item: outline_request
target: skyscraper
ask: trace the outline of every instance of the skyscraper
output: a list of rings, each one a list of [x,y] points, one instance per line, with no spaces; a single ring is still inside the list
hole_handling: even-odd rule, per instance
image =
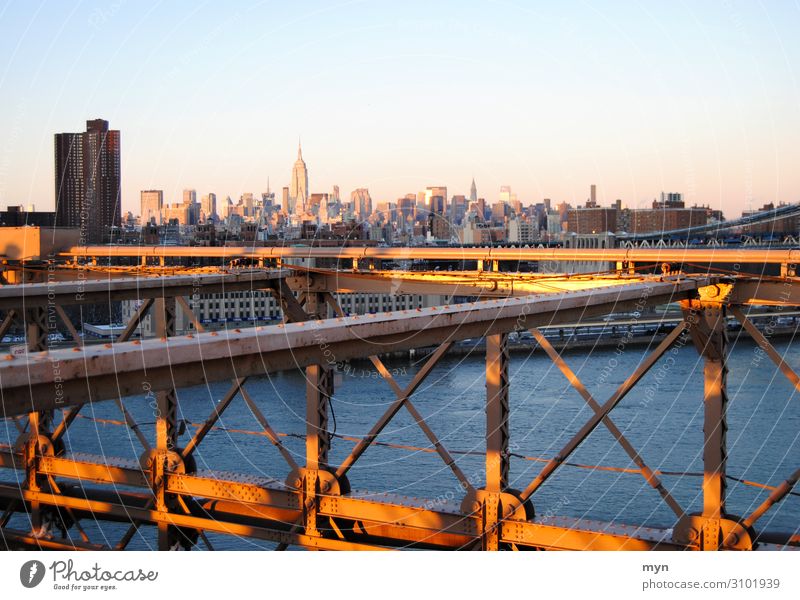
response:
[[[352,210],[356,218],[360,220],[366,220],[372,213],[372,200],[367,188],[358,188],[351,193],[351,200]]]
[[[476,184],[473,176],[471,187],[470,190],[470,195],[469,199],[470,203],[477,202],[478,198]]]
[[[201,219],[205,221],[211,220],[215,220],[217,216],[216,201],[216,195],[212,192],[202,196],[201,207]]]
[[[109,239],[111,226],[121,226],[120,147],[120,130],[109,130],[107,121],[100,119],[87,121],[86,133],[62,133],[54,135],[56,225],[66,227],[77,227],[81,229],[81,243],[101,243]]]
[[[281,206],[282,210],[289,214],[292,214],[290,209],[291,203],[290,196],[288,187],[282,187],[282,197]]]
[[[161,225],[163,212],[163,190],[144,190],[140,192],[141,208],[141,221],[142,225],[150,224]]]
[[[440,215],[444,215],[446,211],[447,191],[447,186],[432,186],[426,188],[425,195],[425,202],[427,210],[431,213]]]
[[[308,173],[306,165],[302,157],[302,151],[300,143],[298,143],[298,155],[293,167],[290,188],[289,214],[293,214],[298,212],[305,213],[308,196]]]
[[[449,219],[452,224],[459,224],[462,222],[467,210],[468,205],[466,197],[462,195],[454,195],[451,199]]]

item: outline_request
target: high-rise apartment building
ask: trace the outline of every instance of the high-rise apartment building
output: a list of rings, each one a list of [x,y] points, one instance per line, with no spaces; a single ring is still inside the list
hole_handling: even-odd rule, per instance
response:
[[[86,131],[81,133],[62,133],[54,135],[56,222],[58,226],[81,228],[81,243],[101,243],[109,239],[112,227],[121,225],[120,146],[120,130],[109,130],[107,121],[100,119],[88,120]]]
[[[569,209],[567,215],[567,230],[572,233],[583,234],[599,234],[608,232],[615,233],[618,229],[617,221],[618,215],[617,207],[579,207],[575,209]]]
[[[161,225],[163,217],[163,190],[144,190],[140,192],[141,210],[141,221],[142,225],[150,224]]]

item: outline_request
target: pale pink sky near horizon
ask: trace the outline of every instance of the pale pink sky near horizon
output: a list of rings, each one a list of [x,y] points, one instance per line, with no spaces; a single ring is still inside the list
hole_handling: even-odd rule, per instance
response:
[[[39,210],[53,208],[53,133],[82,130],[87,119],[102,117],[122,131],[123,209],[138,213],[140,189],[164,189],[166,202],[178,202],[185,187],[236,199],[242,192],[262,193],[269,181],[276,194],[288,183],[300,135],[312,192],[328,192],[338,183],[345,198],[356,187],[368,187],[375,201],[393,200],[431,185],[447,185],[449,194],[467,194],[474,175],[480,196],[495,202],[501,185],[510,185],[525,204],[544,199],[582,204],[594,182],[602,205],[621,198],[628,207],[646,206],[661,190],[682,192],[687,201],[723,209],[729,218],[767,202],[800,201],[800,96],[798,84],[800,8],[787,2],[630,3],[573,1],[558,4],[501,2],[315,2],[298,7],[279,2],[189,3],[130,3],[83,2],[75,6],[8,1],[0,11],[0,127],[0,206],[34,203]]]

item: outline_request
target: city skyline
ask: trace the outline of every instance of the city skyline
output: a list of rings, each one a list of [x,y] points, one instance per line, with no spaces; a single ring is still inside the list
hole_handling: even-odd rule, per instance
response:
[[[51,135],[76,129],[84,120],[101,116],[123,132],[122,209],[136,212],[140,190],[161,189],[172,202],[188,187],[230,196],[263,191],[269,177],[275,189],[290,185],[291,151],[300,133],[312,172],[309,192],[368,188],[375,201],[390,201],[437,180],[466,195],[473,175],[486,195],[508,184],[528,203],[546,198],[578,204],[584,201],[586,185],[596,182],[602,206],[621,198],[631,207],[646,206],[660,190],[682,190],[688,204],[706,204],[732,214],[767,203],[800,199],[799,149],[794,142],[800,132],[800,105],[795,67],[800,48],[792,30],[799,9],[785,4],[711,4],[675,7],[610,4],[528,8],[482,3],[396,6],[369,2],[341,5],[313,3],[299,11],[287,6],[161,6],[144,10],[125,3],[38,7],[20,3],[5,5],[0,23],[0,46],[9,58],[0,78],[0,206],[33,204],[42,209],[53,208]]]

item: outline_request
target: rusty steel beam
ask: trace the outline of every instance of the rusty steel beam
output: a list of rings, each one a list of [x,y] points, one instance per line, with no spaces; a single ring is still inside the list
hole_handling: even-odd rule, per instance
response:
[[[68,330],[71,337],[77,346],[83,346],[83,341],[71,320],[62,307],[61,304],[54,304],[55,310],[62,322]]]
[[[486,337],[486,387],[487,391],[486,410],[486,453],[485,457],[486,471],[486,491],[497,494],[505,491],[508,485],[510,464],[509,445],[509,411],[508,338],[507,334],[497,334]]]
[[[2,322],[0,322],[0,339],[2,339],[14,323],[16,316],[16,311],[13,309],[8,309],[4,318]]]
[[[61,305],[83,304],[136,299],[182,296],[190,296],[196,293],[210,294],[266,288],[273,282],[291,274],[292,270],[274,269],[270,270],[261,269],[227,273],[196,273],[189,275],[137,276],[90,280],[23,283],[0,287],[0,310],[17,309],[24,304],[26,308],[45,307],[55,302]]]
[[[462,514],[457,506],[381,493],[355,492],[344,496],[320,494],[318,515],[352,521],[360,535],[383,539],[370,542],[390,545],[426,545],[457,549],[467,547],[477,539],[480,529],[479,517],[474,514]],[[166,489],[171,493],[199,500],[203,507],[203,515],[225,523],[251,524],[261,528],[278,528],[283,532],[288,524],[296,520],[301,510],[301,492],[269,478],[237,480],[227,479],[224,473],[190,474],[166,472]],[[542,519],[518,521],[509,519],[499,524],[499,542],[548,549],[593,550],[624,550],[685,549],[684,545],[670,539],[667,530],[631,527],[559,517],[546,517]],[[79,493],[89,502],[81,507],[67,501],[64,505],[76,511],[77,517],[123,521],[137,520],[137,515],[103,510],[106,502],[147,511],[150,504],[144,496],[121,491],[116,486],[123,485],[147,488],[150,484],[135,461],[117,461],[118,465],[97,463],[107,458],[86,456],[81,461],[70,458],[43,457],[40,473],[79,481],[79,486],[63,485],[73,495]],[[21,468],[21,457],[5,449],[0,452],[0,463],[7,467]],[[0,497],[12,502],[20,496],[16,484],[0,485]],[[95,490],[86,486],[87,482],[114,484],[114,491]],[[158,522],[143,518],[141,522],[154,524]]]
[[[331,371],[318,364],[313,364],[306,367],[306,469],[315,471],[326,467],[328,463],[328,454],[331,443],[328,425],[329,402],[333,394],[333,375]]]
[[[656,348],[617,389],[592,417],[567,443],[557,455],[546,464],[537,476],[522,492],[521,497],[524,501],[535,493],[539,488],[566,460],[611,411],[641,379],[678,338],[683,332],[687,326],[687,322],[681,322]]]
[[[405,393],[403,389],[396,381],[389,370],[381,360],[376,356],[368,357],[380,374],[389,384],[398,399],[405,397],[403,404],[433,446],[435,450],[445,464],[450,468],[465,490],[471,490],[473,487],[468,478],[463,472],[446,448],[439,439],[410,399]]]
[[[101,551],[110,549],[108,546],[83,542],[75,540],[67,540],[59,538],[36,536],[28,532],[3,528],[1,537],[4,541],[6,550],[11,550],[23,548],[26,549],[47,550],[64,551]]]
[[[390,352],[506,332],[562,322],[570,322],[593,315],[671,302],[696,296],[699,288],[707,284],[709,278],[681,278],[559,294],[469,303],[458,305],[254,328],[233,332],[215,332],[186,336],[128,342],[110,346],[95,346],[30,354],[25,357],[4,361],[0,366],[0,378],[3,382],[3,403],[6,415],[14,415],[36,409],[52,408],[55,385],[61,393],[60,407],[87,403],[87,382],[91,380],[92,402],[141,394],[143,381],[148,381],[152,391],[202,384],[207,382],[305,367],[312,364],[327,364],[329,351],[340,360],[368,357],[377,351]],[[56,373],[52,367],[56,361],[59,367]]]
[[[336,471],[336,477],[343,477],[394,417],[410,396],[417,390],[452,344],[451,342],[444,342],[437,349],[425,362],[422,367],[415,375],[412,380],[373,426],[367,435],[359,441],[350,453],[342,462]]]
[[[82,407],[80,405],[64,411],[61,421],[52,433],[51,440],[54,443],[58,442],[66,433],[68,428],[77,417]]]
[[[758,519],[759,519],[773,506],[779,502],[789,494],[795,486],[800,478],[800,469],[796,469],[789,478],[776,487],[764,501],[746,518],[741,523],[746,527],[752,527]]]
[[[179,451],[178,444],[179,435],[177,418],[178,410],[177,393],[174,384],[156,391],[156,447],[146,455],[144,468],[149,471],[150,482],[154,495],[155,509],[161,512],[174,512],[178,505],[174,496],[166,492],[166,473],[171,459],[171,455]],[[175,335],[177,303],[174,297],[162,297],[156,299],[153,309],[156,335],[163,340]],[[172,550],[178,547],[179,532],[167,522],[161,521],[157,524],[158,530],[157,542],[159,550]]]
[[[310,548],[336,550],[381,550],[379,546],[362,544],[354,542],[295,534],[249,525],[243,525],[233,522],[224,522],[217,519],[135,507],[109,502],[94,501],[70,496],[23,490],[22,493],[17,489],[15,493],[30,502],[34,501],[51,506],[92,512],[96,515],[108,514],[118,517],[126,517],[139,521],[172,528],[179,527],[209,531],[231,535],[256,538],[274,542],[299,545]],[[6,486],[0,485],[0,494],[6,495]]]
[[[774,348],[763,334],[747,317],[740,308],[733,306],[731,312],[750,335],[757,344],[769,357],[798,392],[800,392],[800,376],[788,365],[780,354]]]
[[[127,324],[125,328],[116,339],[116,343],[120,343],[127,342],[133,335],[143,319],[155,302],[155,298],[147,298],[138,308]]]
[[[249,409],[261,426],[265,434],[269,440],[281,454],[284,459],[292,470],[297,470],[299,468],[293,457],[291,452],[282,444],[276,432],[274,431],[264,415],[260,410],[249,394],[246,389],[242,385],[241,393],[244,400]]]
[[[134,433],[142,446],[146,450],[150,450],[150,444],[136,421],[126,408],[121,398],[115,398],[114,401],[122,414],[127,425]],[[76,409],[81,408],[78,405]]]
[[[429,440],[437,453],[446,465],[450,468],[465,490],[472,490],[473,486],[467,477],[427,423],[422,415],[416,408],[410,398],[394,378],[389,370],[378,356],[373,355],[368,358],[382,377],[392,389],[397,399],[401,401]],[[324,300],[337,316],[344,317],[344,312],[331,293],[327,292],[323,296]]]
[[[450,506],[429,505],[425,500],[391,495],[357,492],[352,495],[340,496],[321,494],[319,500],[319,515],[350,523],[348,538],[361,549],[373,549],[375,544],[391,546],[428,546],[446,549],[465,549],[478,538],[480,525],[478,516],[462,514]],[[193,515],[217,521],[218,525],[206,528],[210,531],[297,544],[312,548],[349,549],[346,545],[337,548],[334,540],[309,536],[304,539],[285,539],[287,524],[297,519],[301,509],[301,494],[277,484],[268,487],[211,477],[203,477],[181,474],[168,474],[168,489],[184,496],[198,498],[202,509],[192,511]],[[665,530],[616,526],[611,524],[559,517],[556,523],[553,519],[501,522],[498,528],[500,541],[534,548],[573,550],[677,550],[685,547],[671,541]],[[142,496],[122,491],[102,491],[82,486],[66,494],[58,495],[38,494],[37,499],[45,504],[71,508],[79,517],[128,522],[132,520],[155,525],[164,522],[179,525],[181,516],[150,511]],[[0,484],[0,498],[19,498],[19,490],[9,484]],[[23,500],[30,503],[32,497],[29,493]],[[253,527],[249,533],[243,527]]]
[[[182,310],[194,326],[196,331],[202,333],[206,331],[206,329],[200,321],[187,300],[182,296],[175,296],[176,303]]]
[[[607,414],[601,419],[604,425],[632,460],[639,468],[644,478],[661,496],[678,518],[682,517],[686,513],[677,501],[664,486],[660,479],[646,463]],[[570,368],[552,345],[537,328],[531,331],[539,346],[543,348],[551,360],[559,369],[572,386],[576,390],[595,413],[601,412],[601,407],[578,377]]]
[[[578,249],[556,248],[510,248],[490,247],[478,248],[404,247],[400,248],[358,247],[328,248],[297,246],[255,247],[240,246],[212,247],[146,246],[76,246],[59,253],[63,257],[199,257],[229,259],[237,258],[276,259],[299,258],[323,258],[349,260],[402,260],[425,259],[461,261],[465,260],[542,261],[641,262],[652,263],[675,262],[741,264],[800,264],[800,249],[756,249],[682,248]]]
[[[728,304],[733,305],[784,306],[800,306],[800,278],[794,277],[787,277],[782,279],[739,276],[734,279],[733,289],[726,300]]]
[[[460,271],[455,272],[421,271],[379,271],[357,272],[342,270],[307,269],[307,274],[286,277],[287,282],[294,290],[312,290],[342,293],[378,293],[390,295],[434,295],[490,298],[574,291],[602,286],[624,285],[645,280],[648,276],[614,275],[602,276],[583,274],[555,274]]]
[[[692,325],[689,329],[694,344],[704,363],[704,387],[703,404],[704,408],[703,479],[702,490],[703,494],[702,527],[700,534],[700,546],[702,550],[718,551],[723,543],[722,521],[726,516],[725,506],[726,502],[727,426],[727,344],[725,306],[719,303],[695,301],[683,301],[682,306],[686,320]]]
[[[239,378],[234,381],[229,389],[224,396],[214,407],[211,414],[198,429],[190,440],[181,450],[181,457],[185,460],[196,448],[219,420],[223,413],[239,393],[247,378]]]

